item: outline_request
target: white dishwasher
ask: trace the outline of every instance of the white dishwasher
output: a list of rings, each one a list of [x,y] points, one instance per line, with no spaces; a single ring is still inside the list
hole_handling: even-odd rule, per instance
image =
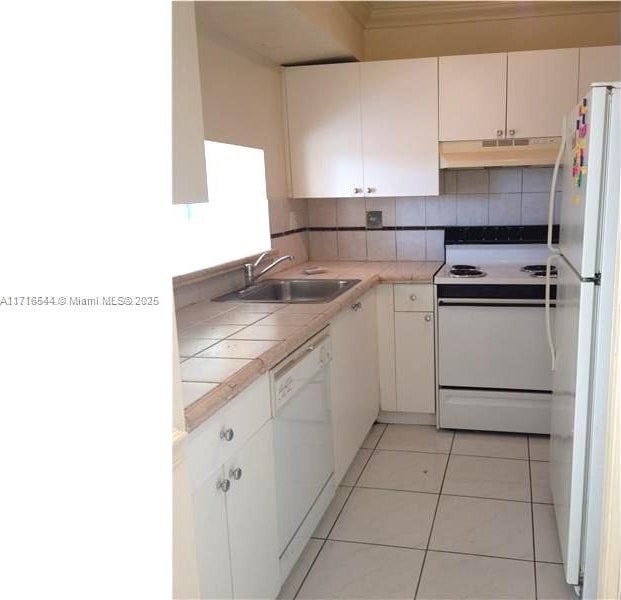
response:
[[[285,580],[301,553],[334,495],[334,465],[331,411],[329,389],[329,367],[332,358],[329,331],[327,327],[305,343],[275,367],[270,372],[274,421],[275,472],[281,583]]]

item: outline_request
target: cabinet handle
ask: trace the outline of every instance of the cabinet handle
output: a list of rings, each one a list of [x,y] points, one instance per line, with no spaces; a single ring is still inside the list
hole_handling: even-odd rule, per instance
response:
[[[502,137],[504,132],[502,129],[498,129],[496,132],[497,137]]]
[[[372,187],[367,187],[366,189],[366,193],[374,193],[376,190],[376,188]]]
[[[409,297],[411,301],[415,302],[417,300],[417,296],[415,294],[411,294]]]
[[[231,468],[229,472],[229,476],[233,479],[236,480],[240,480],[242,476],[242,469],[238,467],[236,468]]]
[[[516,130],[514,129],[510,129],[508,132],[510,136],[514,136],[516,132]]]
[[[220,431],[220,439],[224,441],[231,441],[234,437],[234,432],[233,430],[229,428],[230,429],[224,429]]]
[[[362,307],[362,306],[361,302],[357,302],[353,304],[352,303],[351,308],[352,310],[357,311],[361,309]]]
[[[427,314],[428,315],[425,315],[424,319],[426,322],[430,322],[432,318],[431,315]]]
[[[228,479],[219,479],[216,484],[216,488],[220,490],[225,493],[229,491],[231,484],[230,480]]]
[[[362,188],[356,187],[353,188],[353,193],[355,194],[359,194],[363,192]]]

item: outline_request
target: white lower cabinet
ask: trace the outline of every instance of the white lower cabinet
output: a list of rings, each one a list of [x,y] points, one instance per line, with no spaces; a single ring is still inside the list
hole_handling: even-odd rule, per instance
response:
[[[381,408],[383,412],[402,413],[412,413],[430,415],[435,413],[435,333],[433,303],[433,286],[429,284],[389,284],[380,286],[378,294],[379,354],[381,393]]]
[[[269,377],[264,375],[240,394],[214,416],[189,435],[187,444],[189,477],[192,488],[197,565],[201,598],[275,598],[279,590],[280,578],[276,516],[276,496],[274,472],[274,454],[272,421],[270,417]]]
[[[335,483],[340,482],[378,415],[379,409],[379,378],[377,340],[377,319],[375,290],[371,290],[361,298],[342,310],[331,323],[331,331],[333,358],[331,369],[331,387],[335,464]]]
[[[400,412],[435,413],[435,382],[434,373],[435,369],[434,322],[432,312],[396,312],[395,317],[396,411]]]
[[[222,490],[217,487],[218,483],[224,480],[222,468],[211,477],[205,480],[193,495],[196,549],[201,598],[232,598],[232,588],[225,494]]]
[[[238,454],[225,465],[224,474],[232,483],[226,497],[233,592],[233,598],[273,598],[278,594],[280,579],[276,514],[276,496],[275,489],[272,421],[269,421]],[[240,479],[235,479],[238,473]]]

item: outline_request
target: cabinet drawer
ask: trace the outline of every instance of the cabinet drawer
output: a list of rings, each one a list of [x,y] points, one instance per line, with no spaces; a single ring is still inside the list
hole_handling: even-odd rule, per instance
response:
[[[424,312],[433,311],[433,285],[427,284],[394,284],[394,301],[395,311],[400,312],[422,311]]]
[[[187,458],[189,477],[192,490],[196,490],[206,478],[219,468],[253,436],[271,417],[269,378],[266,374],[251,385],[189,435],[187,442]],[[229,441],[220,435],[232,430],[232,437]]]

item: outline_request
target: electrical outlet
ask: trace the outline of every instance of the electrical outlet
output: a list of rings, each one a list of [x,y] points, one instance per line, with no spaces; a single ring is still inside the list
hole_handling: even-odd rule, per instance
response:
[[[382,229],[383,225],[382,211],[366,211],[366,225],[367,229]]]

